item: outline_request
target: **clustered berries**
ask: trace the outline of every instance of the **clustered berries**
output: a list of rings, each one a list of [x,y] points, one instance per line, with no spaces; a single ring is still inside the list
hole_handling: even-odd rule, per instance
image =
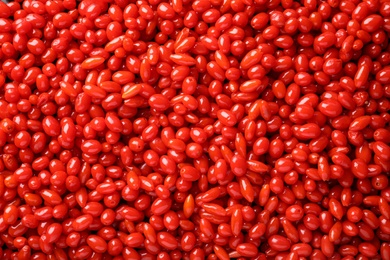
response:
[[[0,260],[85,260],[139,260],[265,259],[286,260],[361,260],[390,259],[390,113],[390,2],[381,0],[107,0],[18,0],[6,4],[0,1]]]

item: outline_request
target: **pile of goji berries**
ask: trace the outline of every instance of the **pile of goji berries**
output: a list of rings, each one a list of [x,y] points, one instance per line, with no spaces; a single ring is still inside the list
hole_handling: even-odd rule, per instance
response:
[[[132,259],[276,259],[280,260],[313,259],[390,259],[390,190],[388,177],[390,172],[390,45],[390,2],[383,0],[326,0],[82,0],[19,0],[7,4],[0,3],[0,260]]]

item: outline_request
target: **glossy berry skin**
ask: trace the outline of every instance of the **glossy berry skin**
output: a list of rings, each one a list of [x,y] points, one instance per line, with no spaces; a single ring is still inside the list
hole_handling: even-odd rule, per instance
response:
[[[114,0],[100,1],[84,0],[42,1],[21,0],[0,4],[0,259],[113,259],[182,259],[186,260],[205,259],[288,259],[390,259],[390,190],[388,177],[390,170],[390,3],[386,1],[329,0],[325,1],[203,0]]]

